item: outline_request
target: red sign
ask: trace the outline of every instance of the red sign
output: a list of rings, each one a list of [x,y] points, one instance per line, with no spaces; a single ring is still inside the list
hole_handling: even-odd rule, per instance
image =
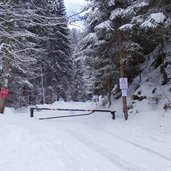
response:
[[[2,87],[1,90],[1,95],[0,93],[1,97],[2,98],[4,99],[8,97],[8,89],[6,87]]]

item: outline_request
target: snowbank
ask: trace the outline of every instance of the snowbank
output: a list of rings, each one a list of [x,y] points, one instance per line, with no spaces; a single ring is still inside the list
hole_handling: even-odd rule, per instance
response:
[[[0,159],[0,170],[7,171],[39,171],[37,170],[46,171],[109,171],[113,170],[120,171],[171,171],[171,123],[170,125],[171,119],[170,112],[164,112],[159,106],[148,104],[148,100],[144,100],[141,102],[136,102],[133,109],[129,112],[130,116],[128,121],[124,121],[121,110],[122,106],[121,101],[117,101],[111,106],[117,110],[117,119],[112,121],[110,113],[95,113],[87,117],[65,118],[62,119],[39,121],[36,116],[47,115],[61,115],[66,113],[47,111],[44,113],[38,111],[34,119],[29,117],[29,109],[24,109],[16,110],[8,108],[5,111],[5,115],[0,115],[0,148],[1,152]],[[51,105],[41,105],[41,107],[64,108],[69,108],[92,109],[98,106],[94,103],[90,102],[86,103],[62,102],[56,102]]]

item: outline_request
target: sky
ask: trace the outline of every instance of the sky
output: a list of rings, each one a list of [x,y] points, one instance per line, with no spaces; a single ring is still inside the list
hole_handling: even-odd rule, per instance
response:
[[[66,8],[67,14],[68,16],[72,15],[81,11],[86,3],[84,0],[64,0],[64,1]],[[75,22],[69,25],[69,27],[70,29],[75,28],[79,29],[80,31],[83,30],[83,23],[81,22]]]
[[[79,12],[83,7],[85,5],[85,1],[83,0],[64,0],[65,5],[67,10],[67,14],[69,15],[75,13],[75,12]]]

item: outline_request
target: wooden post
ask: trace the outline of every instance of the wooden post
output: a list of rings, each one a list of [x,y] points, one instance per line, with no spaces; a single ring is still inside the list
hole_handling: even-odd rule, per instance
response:
[[[34,117],[34,108],[30,108],[30,117]]]
[[[119,51],[120,65],[120,77],[123,78],[125,77],[124,66],[124,53],[123,44],[121,36],[121,32],[118,28],[117,30],[118,41],[119,47]],[[122,96],[123,107],[123,111],[125,120],[129,119],[128,118],[128,114],[127,103],[127,98],[126,96]]]

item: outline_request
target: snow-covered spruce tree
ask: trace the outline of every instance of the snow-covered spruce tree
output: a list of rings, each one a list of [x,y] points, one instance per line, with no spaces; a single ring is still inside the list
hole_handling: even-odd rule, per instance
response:
[[[83,101],[87,100],[86,92],[87,90],[84,79],[84,69],[85,67],[84,60],[80,54],[79,52],[80,46],[80,44],[79,43],[82,38],[82,34],[79,30],[75,29],[72,29],[70,32],[72,52],[73,69],[74,69],[73,75],[72,79],[73,78],[71,87],[72,89],[72,94],[71,94],[73,102],[74,101]]]
[[[141,47],[138,43],[134,41],[132,37],[133,33],[133,28],[129,24],[134,16],[138,15],[143,12],[143,9],[148,5],[145,1],[141,2],[137,1],[123,1],[125,0],[117,1],[106,0],[104,1],[98,1],[92,0],[89,6],[89,12],[87,16],[88,28],[87,33],[83,41],[83,52],[87,53],[87,60],[93,70],[94,75],[95,79],[94,86],[94,93],[109,95],[109,102],[110,100],[110,94],[114,84],[118,83],[119,71],[121,60],[125,67],[127,75],[131,80],[135,76],[131,74],[133,70],[137,69],[137,64],[142,55],[141,51]],[[118,41],[118,35],[119,33],[122,40],[122,49],[120,52]],[[125,57],[124,60],[119,58],[121,51]],[[132,66],[133,62],[135,66],[133,69],[129,66]]]
[[[165,84],[170,80],[169,78],[169,74],[167,71],[168,56],[166,48],[167,42],[169,38],[169,27],[171,19],[170,18],[170,8],[168,8],[171,4],[171,2],[167,1],[168,0],[162,1],[149,0],[149,6],[147,12],[143,15],[136,17],[132,19],[132,24],[139,28],[140,32],[142,36],[138,38],[137,39],[137,40],[141,45],[145,54],[148,54],[156,49],[157,49],[158,53],[155,55],[153,64],[154,68],[160,68],[161,73],[163,78],[163,80],[161,84]],[[146,41],[147,42],[149,43],[147,45]]]
[[[9,87],[11,94],[9,98],[9,102],[14,103],[14,101],[19,102],[19,93],[17,94],[15,93],[24,87],[30,87],[31,85],[29,81],[25,78],[34,74],[30,66],[36,62],[35,55],[34,43],[28,41],[29,37],[35,36],[27,30],[27,25],[29,22],[29,16],[30,14],[27,9],[27,5],[28,1],[6,0],[8,1],[0,1],[0,30],[1,34],[0,41],[1,46],[0,47],[0,54],[2,69],[1,82],[1,86],[7,88]],[[0,104],[0,113],[3,113],[6,101],[7,100],[1,97]],[[14,104],[17,105],[19,104]]]
[[[71,83],[72,71],[72,63],[70,57],[70,48],[69,35],[69,31],[67,27],[67,22],[63,0],[52,0],[48,1],[48,0],[41,3],[38,1],[34,1],[35,7],[34,5],[35,11],[35,18],[36,22],[31,29],[34,33],[38,35],[39,39],[37,42],[38,46],[44,49],[42,56],[41,61],[38,61],[38,65],[42,64],[44,78],[43,76],[45,89],[46,103],[51,103],[57,100],[61,97],[66,101],[69,96],[69,87]],[[39,78],[39,83],[41,86],[41,78]]]
[[[114,57],[112,53],[109,53],[109,51],[114,53],[113,42],[112,44],[113,39],[112,34],[113,31],[108,28],[109,24],[108,20],[110,16],[110,8],[108,5],[107,1],[91,1],[91,3],[89,3],[87,17],[86,21],[87,25],[87,30],[84,38],[82,42],[82,52],[85,57],[86,57],[86,61],[90,68],[89,69],[90,73],[88,78],[92,80],[93,82],[93,86],[90,93],[95,94],[106,96],[108,93],[109,97],[112,89],[112,84],[115,73],[115,69],[114,71],[115,66],[113,61]]]
[[[111,14],[110,18],[113,24],[113,29],[115,30],[116,38],[118,42],[118,46],[116,47],[118,51],[120,57],[119,62],[120,60],[120,75],[121,77],[125,77],[125,75],[128,79],[130,83],[134,77],[139,74],[140,71],[139,64],[144,61],[143,56],[142,46],[140,44],[136,39],[140,34],[139,30],[137,28],[133,23],[132,25],[132,20],[133,18],[137,18],[146,12],[148,8],[147,9],[148,5],[145,0],[143,1],[136,0],[132,1],[127,1],[121,0],[123,1],[116,1],[113,5],[114,8]]]
[[[68,22],[66,16],[66,11],[63,0],[59,0],[58,4],[57,9],[58,14],[61,19],[59,20],[61,23],[57,32],[56,33],[56,37],[61,39],[59,40],[61,41],[57,41],[59,48],[58,46],[57,58],[57,62],[55,68],[57,67],[56,72],[57,73],[55,77],[58,79],[60,78],[59,83],[57,82],[58,85],[55,86],[55,88],[59,90],[60,94],[60,98],[61,97],[65,100],[69,100],[71,97],[72,88],[71,88],[73,73],[73,64],[71,60],[71,45],[69,39],[69,35]],[[59,67],[57,66],[61,66]]]

